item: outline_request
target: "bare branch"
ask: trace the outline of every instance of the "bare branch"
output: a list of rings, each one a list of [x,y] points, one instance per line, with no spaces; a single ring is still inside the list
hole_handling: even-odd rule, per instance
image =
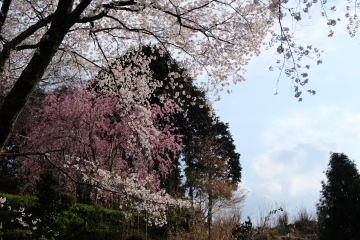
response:
[[[70,52],[72,53],[88,62],[97,67],[100,69],[104,69],[104,68],[98,65],[94,62],[85,57],[78,53],[74,51]],[[65,50],[63,49],[58,49],[61,50]]]
[[[63,151],[63,149],[56,149],[58,150],[54,150],[45,152],[33,152],[17,153],[10,153],[4,152],[0,153],[0,156],[3,157],[14,157],[23,156],[27,157],[25,156],[38,155],[44,155],[55,152]]]
[[[1,74],[4,70],[5,65],[10,55],[11,51],[15,49],[17,45],[36,32],[36,31],[50,23],[53,19],[54,18],[54,14],[52,14],[32,25],[27,29],[10,41],[4,44],[3,49],[0,53],[0,72]]]
[[[78,20],[77,19],[77,23],[83,23],[92,22],[100,19],[104,17],[108,12],[108,10],[105,10],[98,14],[90,17],[83,17]]]
[[[114,1],[107,4],[102,4],[103,7],[109,9],[118,9],[119,7],[126,6],[136,5],[138,3],[133,0],[128,0],[130,1]]]
[[[35,49],[39,46],[37,45],[21,45],[17,47],[16,46],[15,50],[19,51],[27,49]]]

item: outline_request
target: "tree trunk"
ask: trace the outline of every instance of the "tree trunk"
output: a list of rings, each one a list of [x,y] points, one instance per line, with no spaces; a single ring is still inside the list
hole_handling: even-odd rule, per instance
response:
[[[209,195],[208,204],[208,240],[211,240],[211,230],[212,220],[212,216],[213,200],[211,192]]]
[[[91,0],[83,0],[72,13],[73,1],[71,0],[60,0],[54,15],[54,18],[49,29],[40,40],[37,45],[38,47],[32,58],[9,93],[4,100],[3,104],[0,109],[0,156],[4,148],[14,129],[15,123],[23,110],[27,101],[40,81],[55,54],[68,31],[74,24]]]

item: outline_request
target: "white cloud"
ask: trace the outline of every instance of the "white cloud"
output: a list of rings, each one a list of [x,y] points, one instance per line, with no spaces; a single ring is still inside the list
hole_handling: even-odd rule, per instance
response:
[[[289,148],[302,143],[309,144],[318,148],[322,148],[324,147],[332,151],[341,151],[350,150],[358,156],[360,152],[353,152],[357,147],[356,141],[360,140],[360,125],[358,124],[360,121],[360,112],[351,112],[348,110],[343,110],[337,107],[319,107],[312,110],[295,113],[290,116],[283,118],[278,118],[272,121],[270,128],[263,132],[263,138],[267,145],[272,149],[276,147],[279,148]]]
[[[252,160],[251,170],[254,176],[253,181],[245,183],[251,191],[247,201],[252,209],[256,208],[255,204],[262,202],[264,198],[267,202],[276,203],[282,203],[288,206],[289,211],[300,208],[302,205],[308,209],[313,209],[319,197],[319,192],[321,189],[321,180],[325,180],[325,176],[323,172],[327,169],[330,151],[337,152],[343,152],[348,155],[350,159],[360,160],[360,153],[358,146],[360,139],[360,112],[352,112],[334,107],[320,107],[310,110],[294,113],[282,118],[277,118],[271,121],[270,127],[263,132],[263,139],[266,143],[267,149],[264,153]]]
[[[256,190],[265,194],[268,195],[280,194],[289,197],[299,197],[308,191],[312,191],[315,186],[319,185],[322,175],[323,166],[327,156],[327,152],[322,149],[318,149],[308,144],[299,143],[299,144],[292,148],[278,148],[269,150],[264,154],[253,160],[253,165],[254,171],[257,176]],[[320,190],[317,187],[316,190]]]

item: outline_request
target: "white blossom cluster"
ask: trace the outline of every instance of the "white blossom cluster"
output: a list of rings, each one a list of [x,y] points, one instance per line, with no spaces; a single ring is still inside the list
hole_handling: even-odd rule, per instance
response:
[[[307,46],[296,46],[294,35],[290,34],[284,20],[287,15],[296,23],[311,17],[311,8],[316,5],[320,6],[322,15],[327,19],[330,38],[334,33],[333,28],[341,18],[331,17],[326,11],[336,11],[336,6],[325,7],[328,1],[308,0],[298,1],[280,0],[261,1],[255,0],[147,0],[128,1],[102,0],[91,0],[87,1],[69,1],[68,13],[63,13],[63,19],[65,23],[77,9],[81,12],[60,40],[61,44],[42,77],[42,84],[54,84],[65,81],[78,81],[94,79],[100,70],[107,70],[108,66],[130,49],[148,44],[155,44],[162,47],[178,60],[195,78],[199,78],[204,89],[214,94],[215,99],[220,91],[226,90],[231,79],[235,83],[245,80],[243,74],[250,59],[259,54],[262,45],[274,46],[276,50],[283,58],[278,64],[279,72],[290,76],[294,85],[300,86],[304,81],[297,69],[297,63],[304,57],[317,57],[319,52],[303,50]],[[27,65],[32,57],[43,54],[41,46],[53,40],[53,36],[47,33],[53,22],[54,16],[61,1],[55,0],[32,1],[12,0],[8,12],[0,14],[6,17],[4,24],[0,23],[0,72],[10,71],[14,82]],[[348,20],[347,31],[354,37],[360,25],[358,14],[360,4],[356,1],[348,0],[345,16]],[[125,98],[142,96],[148,90],[131,88],[135,93],[123,92]],[[134,77],[139,79],[139,87],[143,87],[145,74]],[[269,44],[263,42],[268,33],[274,34]],[[125,76],[130,76],[132,69],[124,69]],[[273,32],[275,23],[279,31]],[[297,91],[294,95],[299,95],[301,91]],[[115,73],[114,78],[121,76]],[[322,63],[319,58],[316,63]],[[145,68],[144,73],[150,73]]]
[[[353,37],[355,36],[360,25],[360,20],[358,12],[360,9],[360,3],[356,1],[354,2],[352,6],[351,7],[352,1],[348,0],[348,6],[346,6],[346,10],[348,11],[345,15],[346,19],[347,17],[349,21],[347,27],[348,32],[351,37]],[[352,10],[352,12],[348,12],[351,10]]]
[[[31,214],[26,214],[25,210],[26,209],[21,207],[18,209],[13,209],[11,208],[13,207],[9,206],[7,207],[8,211],[11,211],[15,213],[19,213],[19,216],[15,217],[10,220],[12,222],[17,222],[22,226],[29,229],[30,230],[37,230],[37,228],[36,224],[42,221],[38,218],[34,219],[27,219],[27,220],[24,218],[29,218],[33,215]],[[0,197],[0,206],[1,208],[4,207],[4,203],[6,202],[6,197]]]
[[[152,123],[152,116],[149,99],[152,94],[157,87],[160,86],[160,82],[154,79],[152,79],[149,66],[151,59],[147,57],[138,49],[134,48],[125,55],[114,62],[105,70],[101,71],[97,78],[97,84],[102,94],[109,95],[115,95],[121,99],[121,108],[124,108],[124,114],[129,114],[129,117],[133,120],[128,124],[134,133],[132,141],[135,142],[139,140],[141,148],[147,151],[151,151],[152,146],[149,141],[159,137],[159,132]],[[133,114],[133,109],[138,109],[137,114]]]
[[[6,197],[0,197],[0,207],[1,207],[5,206],[3,205],[6,201]]]
[[[100,193],[112,193],[117,195],[123,204],[138,212],[145,211],[148,217],[147,219],[149,224],[153,224],[157,226],[162,226],[167,223],[166,215],[166,211],[169,206],[190,207],[190,204],[188,200],[175,199],[166,193],[164,189],[158,190],[151,188],[151,183],[157,178],[153,175],[149,175],[143,178],[136,172],[131,173],[126,176],[120,176],[113,172],[99,168],[92,161],[80,160],[78,159],[81,164],[65,164],[64,168],[73,168],[81,172],[83,181],[99,189]],[[98,193],[98,197],[102,196]]]
[[[149,66],[151,58],[146,57],[138,48],[134,48],[125,55],[110,64],[110,66],[105,70],[101,71],[97,78],[99,87],[103,93],[119,96],[125,105],[129,106],[148,106],[149,104],[148,100],[156,87],[160,86],[159,82],[151,78],[150,70]]]
[[[273,14],[267,10],[269,5],[260,1],[244,0],[200,0],[196,1],[188,0],[142,0],[135,1],[91,0],[83,11],[80,17],[67,33],[57,53],[53,58],[43,77],[43,84],[61,80],[85,80],[96,77],[97,73],[131,48],[151,43],[156,44],[163,47],[184,64],[195,77],[205,73],[204,83],[209,86],[209,90],[217,92],[219,83],[228,83],[229,77],[236,82],[244,80],[242,74],[252,55],[259,55],[261,44],[273,22]],[[59,0],[29,1],[13,0],[4,25],[1,36],[9,43],[32,26],[37,27],[41,21],[45,22],[48,17],[55,13]],[[21,35],[22,39],[11,52],[10,61],[2,63],[11,68],[16,76],[20,74],[34,53],[41,54],[41,48],[36,48],[37,44],[52,40],[50,36],[45,34],[52,22],[50,20],[29,35]],[[72,10],[76,9],[82,1],[74,1]],[[1,43],[0,50],[5,46]],[[93,21],[87,19],[96,17]]]

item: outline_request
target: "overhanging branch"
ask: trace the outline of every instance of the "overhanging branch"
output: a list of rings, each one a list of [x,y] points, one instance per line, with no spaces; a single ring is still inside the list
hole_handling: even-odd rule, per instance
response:
[[[51,153],[56,152],[63,151],[63,149],[56,149],[58,150],[54,150],[45,152],[33,152],[17,153],[8,153],[6,152],[0,153],[0,157],[14,157],[23,156],[27,157],[25,156],[37,155],[41,156]]]

